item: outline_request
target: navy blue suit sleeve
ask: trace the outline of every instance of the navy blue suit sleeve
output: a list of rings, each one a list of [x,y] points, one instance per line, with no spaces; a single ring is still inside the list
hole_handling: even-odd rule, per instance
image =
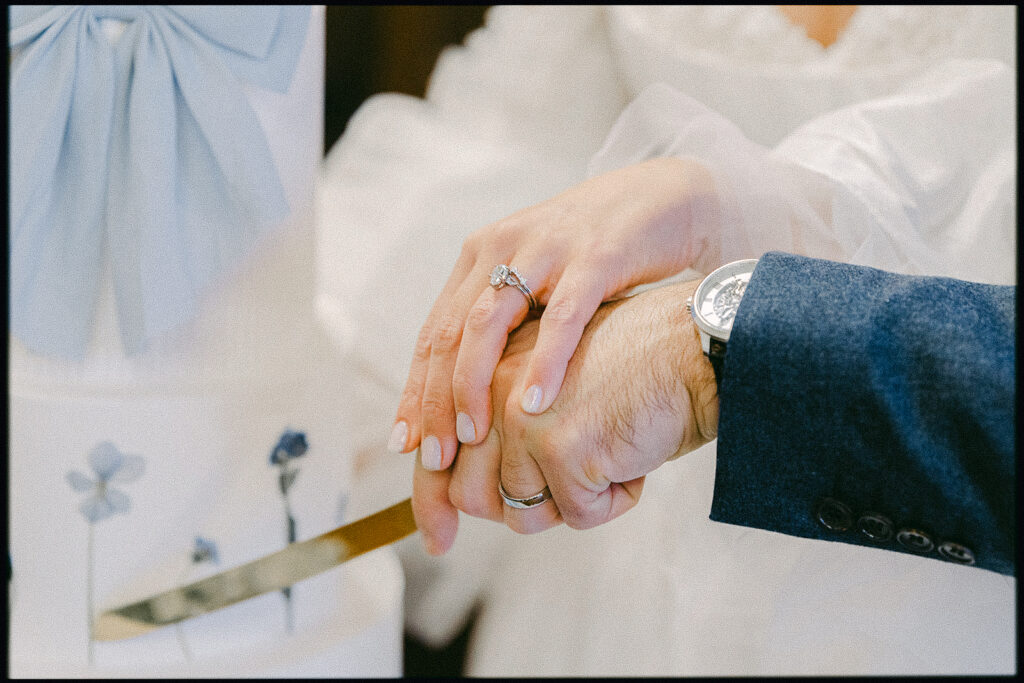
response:
[[[1004,574],[1015,575],[1015,287],[986,285],[945,278],[898,275],[863,267],[773,252],[764,255],[755,270],[738,311],[728,345],[721,388],[716,479],[711,515],[713,520],[805,537],[873,546],[981,567]]]

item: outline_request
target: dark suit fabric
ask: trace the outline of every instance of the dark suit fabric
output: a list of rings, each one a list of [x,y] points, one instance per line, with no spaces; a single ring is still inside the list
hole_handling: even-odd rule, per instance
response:
[[[716,482],[710,519],[804,537],[857,544],[952,561],[949,550],[967,549],[975,567],[1015,575],[1015,287],[978,284],[947,278],[898,275],[864,267],[772,252],[759,261],[736,316],[725,359],[721,389]],[[882,527],[890,521],[891,536]]]

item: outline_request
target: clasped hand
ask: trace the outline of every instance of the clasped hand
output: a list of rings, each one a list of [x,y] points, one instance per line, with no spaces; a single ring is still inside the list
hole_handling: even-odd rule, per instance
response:
[[[696,161],[661,157],[598,175],[550,199],[476,231],[466,241],[453,270],[420,332],[388,447],[396,453],[419,447],[413,503],[428,550],[443,553],[453,540],[458,518],[456,506],[471,514],[504,521],[518,531],[536,531],[563,521],[577,527],[592,526],[619,515],[635,503],[645,474],[694,436],[671,411],[687,414],[689,396],[672,377],[680,358],[660,357],[664,366],[647,367],[657,349],[635,334],[646,323],[649,334],[656,334],[653,319],[643,319],[641,302],[663,302],[659,294],[597,308],[640,284],[655,282],[690,267],[706,270],[717,261],[711,238],[718,204],[710,174]],[[503,509],[497,489],[499,473],[508,495],[529,496],[548,486],[556,501],[525,510]],[[492,270],[499,264],[517,268],[528,289],[488,287]],[[669,317],[679,322],[685,303],[678,300]],[[571,376],[576,387],[566,398],[560,394]],[[674,329],[696,335],[688,319]]]
[[[519,533],[537,533],[563,522],[579,530],[602,524],[626,512],[639,500],[645,475],[664,463],[713,439],[717,431],[717,391],[711,366],[701,351],[698,335],[684,304],[697,282],[668,285],[602,305],[584,329],[578,346],[567,367],[560,394],[543,414],[528,414],[521,409],[518,394],[540,331],[540,321],[530,320],[511,333],[494,375],[490,398],[494,407],[493,426],[479,444],[462,444],[450,470],[428,470],[418,461],[414,477],[413,509],[428,551],[437,555],[446,551],[456,537],[458,511],[504,523]],[[553,500],[529,509],[516,509],[504,504],[498,492],[499,479],[509,496],[527,497],[549,487]]]

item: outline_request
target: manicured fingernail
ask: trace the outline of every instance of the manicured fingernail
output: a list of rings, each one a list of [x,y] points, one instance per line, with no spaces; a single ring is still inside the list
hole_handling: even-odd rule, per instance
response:
[[[435,436],[427,436],[421,443],[421,460],[425,469],[430,470],[439,470],[441,466],[442,453],[439,439]]]
[[[405,421],[399,421],[394,426],[387,444],[388,451],[395,453],[401,453],[404,448],[408,432],[408,427]]]
[[[475,432],[475,427],[472,419],[468,414],[461,412],[457,412],[456,426],[457,436],[460,442],[465,443],[470,443],[474,441],[476,437]]]
[[[536,385],[532,385],[524,392],[521,403],[522,409],[528,413],[535,413],[539,412],[540,407],[543,395],[541,388]]]

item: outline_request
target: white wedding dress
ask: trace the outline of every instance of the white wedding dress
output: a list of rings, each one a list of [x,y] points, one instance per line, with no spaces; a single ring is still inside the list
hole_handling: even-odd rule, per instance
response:
[[[411,486],[411,462],[383,452],[416,337],[469,232],[603,171],[659,155],[693,155],[711,167],[727,196],[720,260],[781,248],[907,272],[941,274],[994,283],[1015,283],[1015,16],[1012,7],[860,6],[833,46],[822,48],[772,6],[656,7],[515,6],[490,9],[486,26],[440,56],[425,100],[387,93],[367,100],[327,159],[321,186],[321,310],[346,342],[352,382],[362,396],[350,409],[362,427],[356,438],[381,491]],[[904,554],[798,538],[708,521],[716,466],[714,442],[650,474],[638,507],[603,527],[581,532],[562,527],[528,537],[464,515],[454,548],[442,559],[426,557],[415,537],[399,546],[408,575],[407,627],[429,642],[443,644],[479,605],[467,666],[470,676],[1009,673],[1015,670],[1015,578]],[[824,186],[830,201],[822,205],[807,198]]]

